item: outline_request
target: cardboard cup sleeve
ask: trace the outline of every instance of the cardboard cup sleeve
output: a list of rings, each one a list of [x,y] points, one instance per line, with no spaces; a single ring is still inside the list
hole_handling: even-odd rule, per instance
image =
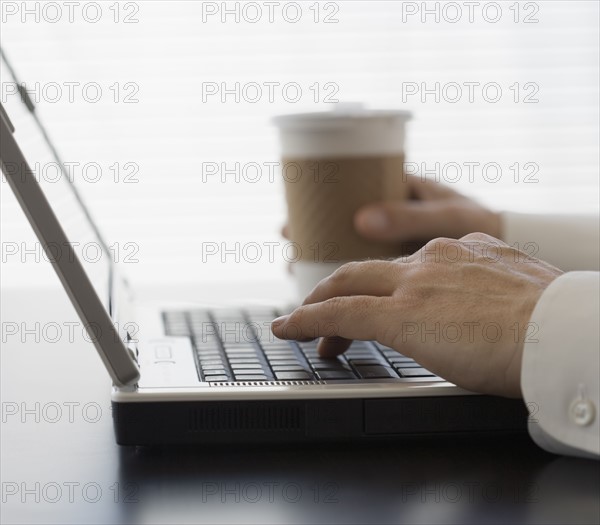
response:
[[[354,227],[354,217],[357,210],[365,205],[386,200],[392,201],[408,199],[408,191],[403,172],[404,158],[403,154],[356,157],[338,157],[319,159],[283,158],[282,171],[288,208],[288,224],[292,243],[296,243],[297,257],[301,261],[334,263],[371,258],[388,258],[400,255],[400,247],[393,244],[369,241],[358,235]]]

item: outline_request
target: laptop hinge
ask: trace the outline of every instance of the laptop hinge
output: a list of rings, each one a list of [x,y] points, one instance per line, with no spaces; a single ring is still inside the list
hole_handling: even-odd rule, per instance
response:
[[[137,383],[133,385],[118,386],[113,384],[113,388],[118,391],[121,392],[133,392],[137,391],[138,387]]]

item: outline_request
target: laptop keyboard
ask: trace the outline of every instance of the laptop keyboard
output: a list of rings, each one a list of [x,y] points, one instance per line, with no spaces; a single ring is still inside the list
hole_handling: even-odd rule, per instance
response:
[[[320,358],[317,351],[317,341],[306,342],[286,341],[275,338],[270,329],[270,323],[281,314],[273,309],[231,310],[195,310],[185,311],[167,311],[162,313],[166,335],[190,337],[197,359],[199,381],[214,383],[235,382],[290,381],[314,381],[337,382],[382,379],[410,382],[443,380],[411,359],[392,349],[372,341],[354,341],[348,350],[342,355],[332,359]]]

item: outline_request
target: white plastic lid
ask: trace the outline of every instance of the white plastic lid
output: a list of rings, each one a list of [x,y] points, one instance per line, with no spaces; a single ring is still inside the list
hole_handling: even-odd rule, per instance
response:
[[[362,103],[356,102],[347,102],[345,103],[338,103],[333,106],[331,111],[289,114],[277,116],[272,119],[273,123],[281,128],[314,128],[332,127],[352,125],[368,119],[398,119],[405,122],[411,119],[412,115],[409,111],[399,110],[380,110],[366,109]]]
[[[312,158],[338,156],[394,155],[404,153],[405,124],[411,117],[410,112],[398,110],[367,110],[360,104],[336,104],[334,111],[313,113],[303,113],[278,116],[273,119],[274,124],[278,126],[282,156],[287,157]]]

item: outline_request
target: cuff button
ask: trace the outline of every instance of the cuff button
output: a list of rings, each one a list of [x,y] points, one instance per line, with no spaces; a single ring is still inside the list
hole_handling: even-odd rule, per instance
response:
[[[579,426],[586,426],[592,423],[595,418],[595,406],[589,399],[577,399],[571,404],[570,413],[571,418],[574,423]]]

